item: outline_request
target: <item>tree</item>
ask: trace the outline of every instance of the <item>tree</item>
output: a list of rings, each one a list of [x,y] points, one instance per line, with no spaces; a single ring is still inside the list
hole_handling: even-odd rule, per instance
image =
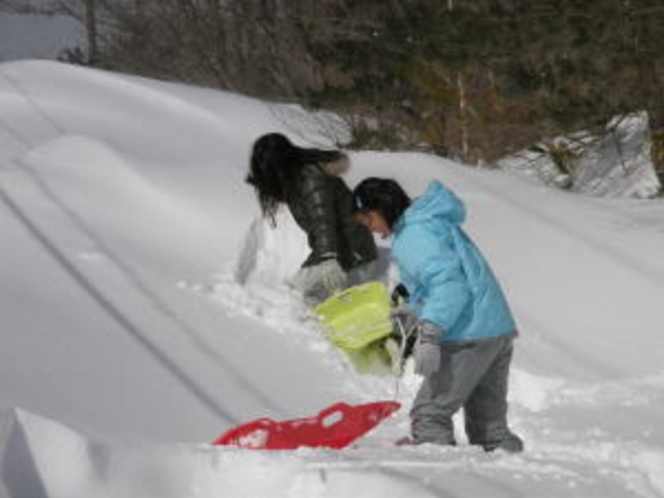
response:
[[[533,143],[543,137],[573,133],[580,130],[601,130],[613,116],[659,105],[661,91],[657,76],[662,61],[662,18],[654,20],[655,0],[467,0],[451,3],[428,0],[383,3],[366,1],[347,2],[347,18],[355,21],[353,30],[341,29],[314,45],[313,51],[323,66],[331,66],[347,77],[338,84],[327,80],[325,90],[311,97],[314,104],[354,109],[362,102],[366,113],[384,116],[387,102],[390,106],[388,127],[400,122],[413,132],[407,136],[416,142],[425,141],[437,150],[467,159],[488,161]],[[648,15],[649,25],[635,28],[634,15]]]
[[[664,63],[664,8],[656,0],[395,0],[52,0],[49,6],[74,17],[86,27],[88,39],[85,63],[160,78],[177,80],[336,110],[355,127],[357,146],[426,147],[440,154],[487,162],[529,146],[543,138],[571,134],[582,130],[599,131],[615,116],[642,110],[648,111],[653,132],[653,157],[664,164],[664,97],[661,74]],[[0,4],[20,8],[21,2],[0,0]]]
[[[95,65],[99,59],[98,36],[96,0],[85,0],[85,22],[87,38],[87,61],[88,65]]]

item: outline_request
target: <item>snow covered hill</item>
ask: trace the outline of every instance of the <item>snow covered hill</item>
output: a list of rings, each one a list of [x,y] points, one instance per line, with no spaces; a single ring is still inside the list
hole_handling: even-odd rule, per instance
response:
[[[370,174],[396,177],[416,196],[433,177],[450,185],[467,201],[470,213],[468,229],[491,260],[514,306],[521,329],[511,386],[512,420],[528,446],[524,455],[485,454],[470,447],[395,449],[384,444],[407,431],[406,409],[353,449],[344,451],[251,452],[214,448],[207,443],[235,423],[264,416],[284,418],[311,414],[338,400],[353,402],[394,397],[393,379],[355,376],[323,339],[283,283],[305,250],[302,236],[284,213],[277,233],[259,221],[252,190],[243,183],[250,144],[260,133],[281,130],[300,140],[325,141],[317,130],[282,122],[285,109],[236,95],[45,62],[0,64],[0,421],[0,497],[303,497],[502,496],[664,497],[664,349],[662,297],[664,286],[664,203],[655,201],[593,199],[549,190],[507,173],[474,169],[422,154],[354,153],[350,184]],[[411,374],[403,380],[399,398],[407,404],[418,382]]]

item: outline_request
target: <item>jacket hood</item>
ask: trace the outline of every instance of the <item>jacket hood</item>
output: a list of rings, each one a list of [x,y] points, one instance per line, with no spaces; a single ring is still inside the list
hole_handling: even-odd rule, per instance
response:
[[[441,220],[456,225],[460,225],[465,221],[466,215],[466,211],[465,206],[461,200],[455,193],[448,189],[440,181],[432,181],[422,196],[416,199],[404,213],[403,220],[406,223],[434,220]]]

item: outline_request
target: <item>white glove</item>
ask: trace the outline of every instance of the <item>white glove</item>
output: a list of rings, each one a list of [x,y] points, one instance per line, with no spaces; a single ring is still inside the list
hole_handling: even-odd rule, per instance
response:
[[[442,333],[439,327],[431,322],[427,321],[422,321],[418,326],[418,337],[414,352],[415,360],[415,373],[426,377],[432,375],[440,369],[441,359],[440,338]]]
[[[313,269],[318,278],[317,279],[328,292],[332,294],[344,289],[347,285],[348,281],[347,275],[336,259],[329,259],[323,261],[315,266]]]

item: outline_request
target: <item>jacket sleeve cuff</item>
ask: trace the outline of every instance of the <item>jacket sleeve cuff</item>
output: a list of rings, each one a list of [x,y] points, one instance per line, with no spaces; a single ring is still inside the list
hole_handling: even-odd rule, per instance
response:
[[[419,338],[420,342],[425,342],[438,343],[443,338],[444,333],[441,327],[431,321],[425,320],[420,321],[419,334]]]

